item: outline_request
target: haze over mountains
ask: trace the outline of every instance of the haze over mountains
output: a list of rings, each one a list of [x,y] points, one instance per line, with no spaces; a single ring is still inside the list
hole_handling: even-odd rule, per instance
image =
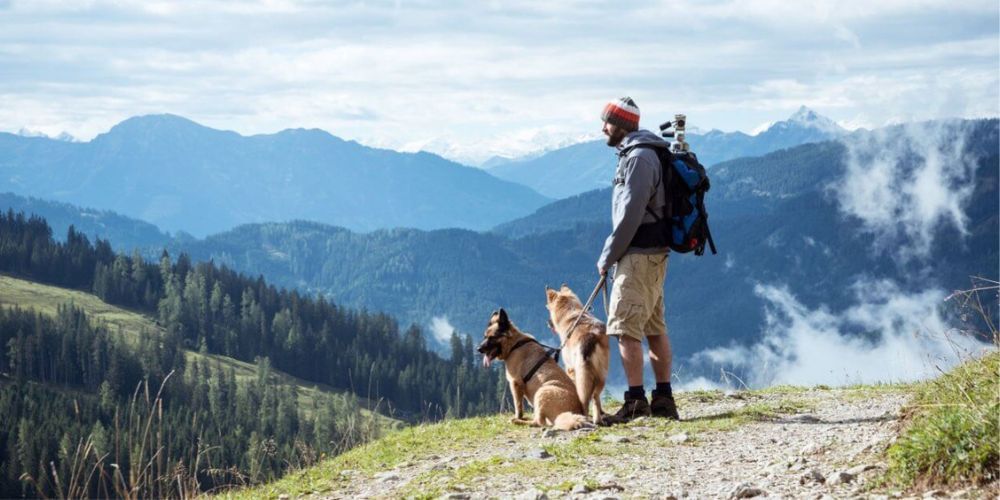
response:
[[[615,161],[615,150],[607,146],[605,140],[599,139],[562,148],[528,160],[505,163],[490,169],[490,173],[500,178],[523,184],[549,197],[560,199],[610,185]],[[844,135],[848,132],[829,119],[802,105],[799,110],[787,119],[775,123],[759,134],[751,135],[740,132],[724,132],[712,130],[703,134],[689,132],[687,139],[703,165],[710,166],[722,161],[741,157],[758,156],[774,151],[807,143],[834,139]],[[658,124],[642,122],[644,127],[656,131]]]
[[[338,138],[320,130],[287,130],[274,134],[245,137],[232,132],[211,129],[174,115],[152,115],[128,119],[86,144],[0,134],[0,190],[116,212],[144,220],[170,231],[185,231],[200,237],[245,223],[302,219],[313,220],[363,231],[384,227],[409,227],[428,229],[457,226],[480,230],[529,213],[550,200],[521,185],[497,179],[483,171],[455,163],[428,153],[411,154],[370,148]]]

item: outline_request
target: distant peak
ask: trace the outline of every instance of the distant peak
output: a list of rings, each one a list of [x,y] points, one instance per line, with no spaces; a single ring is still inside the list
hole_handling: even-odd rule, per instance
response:
[[[221,131],[204,126],[184,117],[172,114],[151,114],[132,117],[125,120],[112,127],[106,134],[102,134],[97,137],[115,137],[132,139],[156,137],[160,138],[171,137],[199,137],[209,135],[217,136],[218,134],[237,135],[233,132]]]
[[[170,125],[204,127],[196,122],[178,115],[165,113],[163,114],[157,114],[141,115],[129,118],[119,123],[114,128],[124,126],[129,127],[140,126],[157,126]]]
[[[793,114],[788,119],[788,121],[803,123],[834,123],[830,119],[803,105]]]
[[[786,129],[791,126],[795,126],[815,129],[825,133],[835,135],[843,133],[844,129],[838,125],[832,120],[820,114],[804,105],[802,105],[797,111],[790,116],[787,120],[775,123],[765,128],[765,130],[770,130],[776,127]]]

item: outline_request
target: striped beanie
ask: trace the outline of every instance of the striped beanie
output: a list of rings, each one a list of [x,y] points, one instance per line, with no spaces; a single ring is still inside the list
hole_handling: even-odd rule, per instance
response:
[[[629,131],[633,131],[638,129],[640,114],[638,106],[630,97],[626,96],[621,98],[615,102],[610,102],[605,106],[601,116],[602,121],[610,123]]]

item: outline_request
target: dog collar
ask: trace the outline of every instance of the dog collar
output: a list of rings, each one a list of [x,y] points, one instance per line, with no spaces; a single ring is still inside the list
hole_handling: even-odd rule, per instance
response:
[[[516,343],[508,352],[508,355],[517,349],[529,343],[533,342],[537,343],[537,340],[529,338],[525,338]]]

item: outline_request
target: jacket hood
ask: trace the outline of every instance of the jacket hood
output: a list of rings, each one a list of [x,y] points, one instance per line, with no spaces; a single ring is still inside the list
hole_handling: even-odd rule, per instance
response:
[[[647,144],[656,147],[670,149],[670,144],[659,136],[648,130],[643,129],[627,134],[619,146],[619,151],[624,151],[637,145],[642,144]]]

